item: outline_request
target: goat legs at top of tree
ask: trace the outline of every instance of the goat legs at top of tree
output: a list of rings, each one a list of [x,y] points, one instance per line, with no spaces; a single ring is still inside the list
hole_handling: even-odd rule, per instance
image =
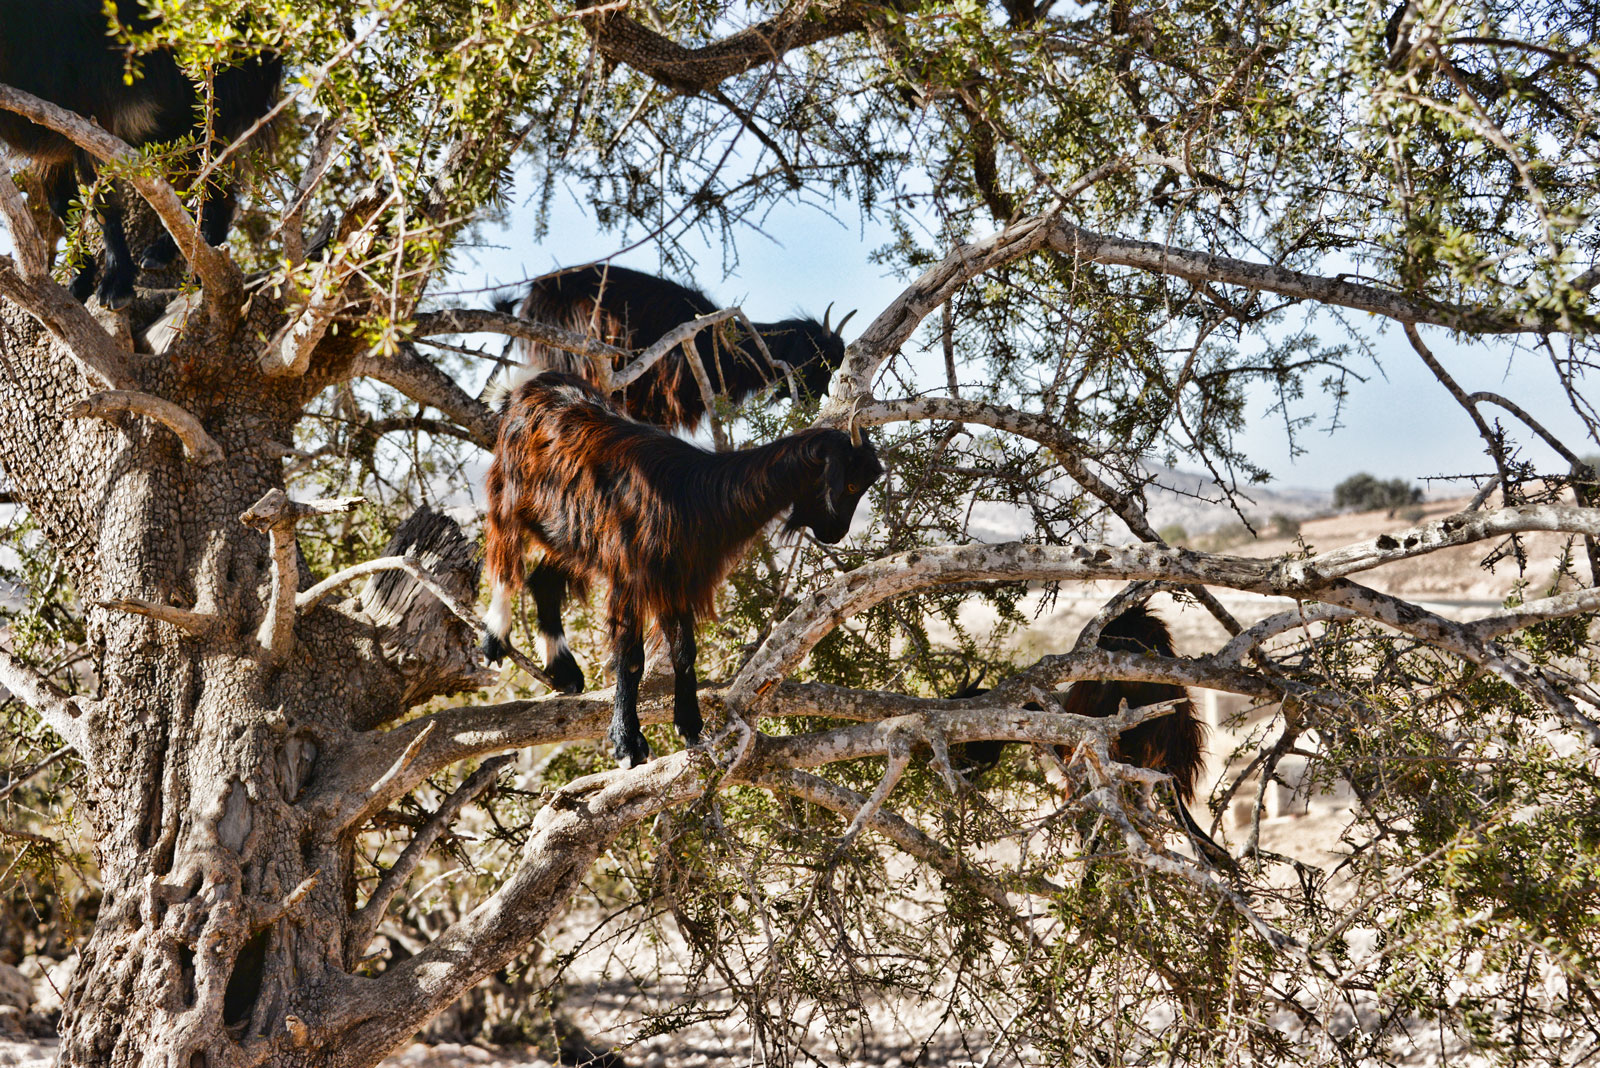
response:
[[[226,145],[242,136],[270,111],[279,93],[282,59],[266,52],[219,71],[211,78],[213,108],[205,114],[205,101],[169,52],[160,48],[140,56],[135,80],[127,82],[127,51],[111,33],[112,22],[100,0],[53,0],[44,19],[36,0],[0,0],[0,82],[90,119],[134,147],[191,139],[213,159]],[[103,272],[91,260],[80,268],[69,288],[80,301],[94,293],[107,308],[120,309],[132,302],[138,265],[152,270],[168,266],[180,251],[169,233],[162,231],[137,262],[129,249],[119,195],[97,180],[93,159],[64,136],[10,112],[0,111],[0,142],[42,165],[52,211],[65,222],[79,185],[91,191],[86,211],[99,219],[105,250]],[[221,175],[207,180],[201,207],[201,238],[215,247],[226,242],[237,200],[231,179]],[[135,0],[116,0],[115,21],[138,34],[158,25]]]

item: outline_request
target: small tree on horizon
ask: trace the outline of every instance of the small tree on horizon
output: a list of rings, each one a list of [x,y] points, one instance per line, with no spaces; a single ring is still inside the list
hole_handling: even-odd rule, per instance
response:
[[[1423,491],[1402,478],[1381,480],[1367,472],[1360,472],[1342,481],[1333,489],[1334,508],[1357,511],[1386,510],[1392,516],[1397,509],[1420,503],[1423,499]]]

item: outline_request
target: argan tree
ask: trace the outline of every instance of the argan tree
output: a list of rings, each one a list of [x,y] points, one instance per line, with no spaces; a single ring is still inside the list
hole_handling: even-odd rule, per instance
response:
[[[1594,1053],[1600,829],[1590,614],[1597,610],[1593,449],[1599,53],[1592,2],[1105,2],[705,4],[185,0],[138,40],[107,21],[129,58],[168,48],[203,90],[221,67],[270,48],[290,70],[270,145],[196,158],[181,145],[133,150],[85,119],[3,86],[0,106],[62,133],[99,161],[100,187],[182,248],[189,272],[150,275],[125,313],[75,304],[61,283],[95,242],[92,220],[77,218],[64,253],[22,159],[0,181],[10,252],[0,260],[0,466],[26,519],[13,548],[64,580],[28,588],[62,626],[14,640],[0,673],[44,746],[69,747],[101,895],[62,1022],[64,1066],[370,1065],[535,941],[589,877],[690,940],[699,978],[732,993],[772,1062],[798,1059],[809,1019],[837,1045],[856,1041],[863,991],[945,1000],[952,1024],[1005,1057],[1040,1064],[1294,1056],[1319,1065],[1388,1057],[1417,1025],[1511,1062],[1579,1060]],[[888,469],[861,534],[842,547],[763,542],[728,585],[722,617],[700,635],[709,742],[685,752],[663,731],[651,764],[620,772],[586,743],[560,749],[504,818],[515,855],[460,918],[409,954],[374,950],[374,935],[435,843],[525,750],[603,738],[609,694],[546,695],[530,662],[502,681],[477,659],[475,536],[423,505],[465,491],[497,433],[472,332],[537,338],[622,369],[651,360],[447,295],[453,252],[497,224],[517,175],[539,195],[585,197],[602,233],[576,262],[642,237],[683,272],[682,235],[698,227],[736,251],[747,221],[785,198],[830,198],[891,226],[904,293],[875,309],[819,402],[725,414],[735,434],[757,440],[809,422],[876,425]],[[1232,493],[1267,475],[1234,438],[1268,393],[1292,416],[1319,386],[1332,413],[1383,333],[1403,335],[1485,443],[1471,508],[1373,541],[1259,561],[1169,548],[1146,521],[1148,460],[1206,465]],[[1113,760],[1115,734],[1166,705],[1087,722],[1053,710],[1053,691],[1091,677],[1174,682],[1241,694],[1275,710],[1214,803],[1259,799],[1290,755],[1358,798],[1339,871],[1313,869],[1234,840],[1232,870],[1181,834],[1164,775]],[[1508,605],[1454,621],[1361,582],[1373,567],[1465,546],[1500,561]],[[1017,666],[1002,641],[1026,587],[1055,591],[1093,579],[1125,584],[1072,648]],[[1094,637],[1116,610],[1160,593],[1200,605],[1229,637],[1184,659],[1100,651]],[[192,213],[205,182],[241,170],[246,217],[227,249],[200,243]],[[1566,390],[1564,417],[1496,389],[1507,363],[1550,363]],[[1026,519],[1022,541],[978,544],[968,531],[974,503],[1001,502]],[[1548,589],[1519,583],[1533,530],[1571,535]],[[1294,600],[1238,620],[1215,590]],[[995,770],[974,771],[963,743],[1016,741]],[[961,608],[983,599],[1002,623],[994,636],[969,629]],[[967,702],[942,698],[986,665],[993,689]],[[915,377],[908,353],[942,352],[945,375]],[[670,692],[656,688],[644,715],[663,723]]]

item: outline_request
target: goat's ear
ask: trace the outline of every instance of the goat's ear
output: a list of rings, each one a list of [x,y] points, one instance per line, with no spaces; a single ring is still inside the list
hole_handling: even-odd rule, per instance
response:
[[[828,489],[830,506],[842,499],[845,492],[848,460],[836,450],[828,449],[824,455],[824,477]]]

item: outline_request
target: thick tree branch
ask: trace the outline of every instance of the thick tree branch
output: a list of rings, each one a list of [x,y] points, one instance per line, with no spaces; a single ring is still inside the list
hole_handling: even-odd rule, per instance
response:
[[[814,645],[840,622],[883,601],[918,589],[964,581],[1043,581],[1109,579],[1148,579],[1184,584],[1206,584],[1270,595],[1317,599],[1345,576],[1394,561],[1513,532],[1541,530],[1575,533],[1600,532],[1600,510],[1540,505],[1487,514],[1462,513],[1402,532],[1309,557],[1259,560],[1140,545],[1122,547],[1094,544],[1051,546],[1012,543],[927,548],[887,557],[856,569],[830,587],[810,596],[774,629],[730,685],[726,698],[736,708],[748,708],[797,667]]]
[[[823,416],[832,421],[842,420],[855,396],[868,394],[878,367],[907,341],[921,321],[965,283],[987,271],[1047,248],[1085,262],[1128,267],[1196,282],[1222,283],[1367,312],[1407,324],[1426,323],[1477,334],[1560,332],[1566,328],[1563,317],[1554,313],[1503,311],[1410,297],[1374,286],[1145,241],[1102,234],[1081,228],[1061,217],[1059,204],[1041,214],[1022,219],[981,241],[959,247],[916,280],[848,347],[846,359],[834,376]]]
[[[873,8],[837,0],[819,5],[801,4],[775,17],[699,47],[685,47],[618,11],[605,11],[583,19],[599,53],[612,63],[623,63],[669,88],[690,95],[707,91],[732,77],[764,65],[780,62],[787,52],[862,29]]]
[[[94,417],[111,420],[124,413],[133,413],[153,419],[165,426],[181,439],[187,459],[202,465],[208,465],[224,460],[224,453],[193,414],[175,403],[149,394],[134,391],[114,390],[94,394],[75,403],[67,412],[72,418]]]
[[[48,280],[51,251],[23,202],[13,178],[10,157],[0,153],[0,214],[5,218],[17,255],[22,278],[31,284]]]
[[[210,247],[203,238],[170,184],[158,176],[152,175],[136,150],[101,127],[80,116],[20,90],[0,84],[0,109],[14,112],[64,136],[100,161],[114,161],[126,168],[129,183],[150,204],[200,280],[209,311],[220,326],[243,301],[242,276],[224,250]]]
[[[435,408],[467,430],[475,443],[486,449],[492,449],[498,433],[499,417],[488,406],[469,396],[450,378],[408,344],[400,344],[391,355],[374,354],[357,357],[350,365],[350,375],[368,377],[391,386],[412,399]]]
[[[42,721],[53,730],[70,746],[85,755],[85,743],[87,736],[79,720],[81,712],[79,699],[68,695],[34,669],[18,660],[5,650],[0,650],[0,683],[23,703],[36,712]]]
[[[36,319],[60,341],[90,381],[115,389],[135,389],[137,384],[127,361],[127,353],[120,349],[84,306],[76,302],[67,291],[46,276],[32,283],[18,273],[10,257],[0,256],[0,296],[13,301]]]

